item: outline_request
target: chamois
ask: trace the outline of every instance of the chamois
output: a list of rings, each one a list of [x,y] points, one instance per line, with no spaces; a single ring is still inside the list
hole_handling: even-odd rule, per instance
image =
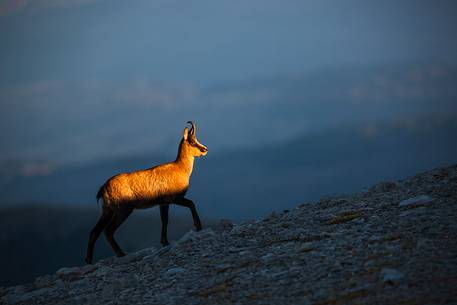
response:
[[[189,184],[189,180],[193,169],[194,157],[206,156],[208,149],[196,139],[196,126],[194,122],[188,121],[191,126],[190,130],[186,127],[179,145],[178,154],[175,161],[159,165],[148,169],[115,175],[106,181],[100,188],[96,196],[98,202],[102,197],[102,214],[90,234],[85,262],[91,264],[93,256],[93,249],[96,241],[103,230],[109,243],[117,256],[124,256],[125,254],[114,239],[114,233],[134,209],[144,209],[159,205],[162,225],[161,234],[161,244],[164,246],[168,245],[167,232],[169,205],[173,203],[182,206],[189,208],[192,214],[194,225],[197,231],[202,229],[200,218],[193,202],[185,197]]]

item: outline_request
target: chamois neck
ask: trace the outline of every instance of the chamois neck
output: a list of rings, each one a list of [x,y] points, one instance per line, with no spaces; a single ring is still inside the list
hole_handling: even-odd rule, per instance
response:
[[[182,140],[179,146],[178,153],[175,163],[190,175],[192,172],[194,160],[194,157],[190,152],[186,145],[183,144]]]

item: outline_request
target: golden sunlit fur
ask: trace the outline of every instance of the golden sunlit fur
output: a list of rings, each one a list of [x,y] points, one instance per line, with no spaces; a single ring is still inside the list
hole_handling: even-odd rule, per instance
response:
[[[103,188],[103,205],[111,209],[116,209],[119,204],[128,204],[137,209],[148,208],[158,204],[171,203],[178,197],[183,197],[187,191],[189,184],[189,180],[193,169],[194,157],[205,156],[208,148],[197,142],[200,148],[191,146],[188,141],[183,138],[180,144],[177,159],[173,162],[164,164],[148,169],[137,171],[130,173],[124,173],[114,176],[106,182]],[[188,131],[186,127],[184,134],[185,138]]]
[[[97,199],[103,198],[102,203],[103,214],[91,233],[86,260],[86,262],[91,263],[94,243],[104,228],[108,240],[118,256],[125,255],[115,241],[113,235],[115,231],[130,214],[135,209],[142,209],[160,205],[162,224],[162,236],[161,241],[163,245],[168,244],[167,236],[168,205],[174,203],[190,208],[197,230],[201,230],[201,223],[192,201],[184,197],[187,191],[193,168],[194,158],[206,155],[209,150],[196,139],[196,126],[192,121],[192,129],[185,128],[182,139],[179,145],[178,154],[175,161],[159,165],[148,169],[119,174],[109,179],[100,189],[97,195]]]

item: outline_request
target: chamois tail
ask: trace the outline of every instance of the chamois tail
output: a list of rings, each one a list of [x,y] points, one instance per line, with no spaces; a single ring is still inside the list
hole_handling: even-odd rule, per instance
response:
[[[100,199],[103,195],[103,193],[105,185],[102,185],[98,191],[96,195],[97,203],[98,203]]]

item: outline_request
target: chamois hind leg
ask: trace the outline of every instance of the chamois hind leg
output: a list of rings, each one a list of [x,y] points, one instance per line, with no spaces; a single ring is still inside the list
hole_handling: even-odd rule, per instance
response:
[[[182,199],[177,199],[175,202],[175,204],[189,208],[192,214],[194,225],[197,231],[199,231],[202,229],[202,225],[198,214],[194,204],[193,201],[186,198],[180,198]]]
[[[94,246],[96,241],[103,230],[108,224],[112,218],[113,214],[112,210],[111,210],[107,208],[103,208],[103,211],[97,223],[91,231],[88,243],[87,253],[85,259],[86,263],[91,264],[92,262]]]
[[[131,208],[127,208],[129,209],[124,209],[116,211],[116,212],[111,220],[111,221],[105,229],[105,235],[107,239],[115,253],[118,257],[125,256],[125,254],[117,243],[115,239],[114,238],[114,234],[116,231],[125,220],[132,212],[134,210]]]
[[[169,243],[167,237],[168,217],[169,208],[169,204],[165,204],[167,205],[160,205],[160,214],[162,226],[161,231],[161,239],[160,244],[161,242],[162,246],[166,246],[170,244]]]

